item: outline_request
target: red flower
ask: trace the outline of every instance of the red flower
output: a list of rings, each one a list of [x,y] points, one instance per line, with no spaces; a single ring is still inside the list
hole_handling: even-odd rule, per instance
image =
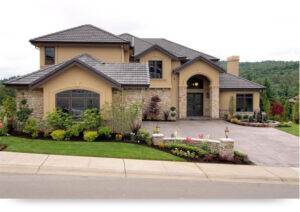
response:
[[[194,141],[189,137],[187,137],[186,140],[188,142],[193,143]]]
[[[2,124],[0,124],[0,131],[3,127]]]
[[[200,134],[198,135],[201,140],[204,136],[204,134]]]

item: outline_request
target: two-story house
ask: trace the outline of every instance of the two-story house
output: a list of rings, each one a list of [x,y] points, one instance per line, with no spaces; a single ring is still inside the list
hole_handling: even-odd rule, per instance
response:
[[[115,35],[91,25],[81,26],[46,35],[30,40],[31,44],[40,50],[40,70],[31,73],[6,82],[6,86],[17,89],[17,100],[25,96],[29,105],[34,111],[32,116],[40,120],[45,117],[47,112],[57,108],[62,108],[75,116],[80,115],[86,108],[101,107],[105,102],[110,103],[115,92],[123,89],[128,92],[129,98],[143,100],[146,107],[152,96],[157,95],[161,98],[160,106],[162,111],[168,110],[172,106],[176,106],[178,113],[178,118],[186,118],[192,116],[204,116],[216,119],[228,112],[230,99],[233,95],[236,102],[236,112],[247,113],[259,109],[260,92],[264,87],[255,83],[239,77],[239,56],[229,57],[227,63],[227,72],[217,64],[218,58],[206,54],[183,46],[165,39],[151,38],[139,38],[129,34]]]

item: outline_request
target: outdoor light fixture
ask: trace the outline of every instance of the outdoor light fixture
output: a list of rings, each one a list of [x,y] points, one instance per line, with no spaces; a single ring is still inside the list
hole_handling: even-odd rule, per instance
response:
[[[226,127],[225,131],[225,135],[227,139],[229,136],[229,131],[228,127]]]
[[[159,134],[160,132],[160,128],[157,124],[156,126],[156,133]]]

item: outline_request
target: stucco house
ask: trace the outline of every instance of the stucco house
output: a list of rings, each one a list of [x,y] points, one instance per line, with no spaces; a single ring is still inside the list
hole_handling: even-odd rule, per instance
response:
[[[24,95],[29,105],[34,111],[32,116],[39,120],[46,116],[47,112],[57,108],[62,108],[75,116],[80,115],[86,108],[101,107],[106,102],[111,103],[115,91],[126,90],[129,98],[143,100],[145,105],[149,104],[151,97],[158,94],[161,99],[160,106],[162,111],[168,110],[172,105],[177,108],[178,117],[183,119],[192,116],[203,116],[216,119],[228,112],[230,97],[234,97],[236,101],[236,111],[242,113],[248,113],[259,109],[260,91],[265,88],[258,84],[239,77],[239,56],[228,57],[227,64],[227,71],[217,64],[218,58],[189,48],[165,39],[155,38],[141,38],[128,34],[115,35],[92,25],[84,25],[31,39],[30,43],[40,50],[40,70],[31,73],[6,82],[6,86],[17,89],[17,101]]]

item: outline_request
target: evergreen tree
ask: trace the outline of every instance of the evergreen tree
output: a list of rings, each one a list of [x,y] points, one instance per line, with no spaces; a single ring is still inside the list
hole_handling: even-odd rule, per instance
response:
[[[273,94],[271,85],[268,79],[269,78],[265,78],[264,85],[266,88],[266,93],[269,100],[270,101],[272,101],[274,97]]]
[[[289,121],[291,120],[292,110],[291,105],[289,101],[290,100],[286,100],[285,104],[284,105],[284,121]]]
[[[293,113],[292,111],[293,121],[298,124],[299,124],[299,98],[298,96],[297,100],[293,105]]]
[[[269,100],[267,96],[267,91],[265,91],[267,90],[263,91],[261,96],[262,100],[262,103],[263,111],[266,112],[267,118],[268,120],[270,116],[270,109],[271,105]]]

